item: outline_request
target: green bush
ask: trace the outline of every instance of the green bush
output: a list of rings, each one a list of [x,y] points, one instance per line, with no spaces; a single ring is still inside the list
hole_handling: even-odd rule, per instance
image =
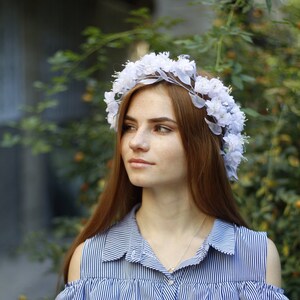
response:
[[[92,210],[104,184],[106,171],[109,167],[113,141],[112,135],[105,121],[105,107],[102,100],[104,91],[109,88],[108,80],[100,76],[101,71],[110,69],[108,73],[112,73],[110,51],[114,49],[132,49],[136,44],[141,44],[153,51],[170,51],[173,56],[184,53],[190,54],[204,69],[220,77],[228,84],[232,84],[233,94],[245,108],[248,120],[246,131],[250,137],[246,155],[248,161],[242,165],[239,173],[240,181],[232,185],[243,214],[254,229],[267,231],[278,247],[282,260],[284,287],[288,296],[295,300],[300,293],[300,209],[300,149],[299,128],[300,105],[298,100],[300,95],[300,33],[300,3],[296,0],[286,1],[279,10],[271,14],[271,0],[258,5],[255,1],[238,0],[234,1],[225,0],[217,1],[194,1],[193,5],[207,2],[215,12],[215,18],[211,27],[206,33],[197,35],[173,36],[167,29],[177,24],[178,20],[164,19],[153,22],[146,8],[132,12],[128,20],[132,25],[132,29],[124,32],[104,34],[99,28],[89,27],[84,31],[85,41],[77,53],[70,51],[59,51],[48,60],[55,74],[50,83],[35,82],[35,86],[44,92],[45,99],[34,107],[27,108],[27,116],[14,126],[29,134],[12,135],[7,133],[3,136],[2,146],[11,146],[21,144],[31,147],[34,153],[48,152],[58,148],[63,148],[69,158],[61,164],[63,173],[72,179],[79,178],[81,183],[78,192],[78,200],[88,211]],[[58,104],[53,99],[57,93],[67,90],[71,81],[80,81],[86,83],[86,89],[81,98],[91,109],[90,115],[79,122],[71,122],[62,126],[43,119],[43,112]],[[68,236],[73,236],[81,227],[84,220],[65,218],[57,221],[58,239]],[[62,250],[52,246],[53,251],[49,254],[57,266],[66,246],[55,242]]]

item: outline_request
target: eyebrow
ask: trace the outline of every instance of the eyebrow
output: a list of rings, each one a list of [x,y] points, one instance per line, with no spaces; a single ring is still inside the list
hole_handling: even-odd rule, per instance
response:
[[[152,118],[147,121],[150,123],[154,123],[167,122],[171,122],[177,125],[177,122],[174,120],[170,118],[166,117],[160,117],[156,118]],[[124,120],[127,120],[136,122],[138,121],[134,118],[128,115],[127,114],[124,118]]]

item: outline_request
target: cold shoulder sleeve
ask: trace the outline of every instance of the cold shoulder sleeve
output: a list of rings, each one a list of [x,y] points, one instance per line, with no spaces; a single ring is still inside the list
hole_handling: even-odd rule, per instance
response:
[[[56,300],[84,300],[91,299],[89,300],[104,299],[127,299],[122,297],[122,293],[119,293],[119,289],[117,285],[114,280],[108,280],[104,278],[83,278],[66,284],[64,290],[59,293],[55,299]]]
[[[254,299],[259,300],[289,300],[283,293],[282,289],[274,286],[259,282],[251,282],[249,281],[238,284],[230,283],[223,283],[216,285],[206,284],[208,285],[195,285],[191,295],[191,290],[184,292],[183,295],[178,295],[178,299],[186,299],[185,296],[189,295],[189,299],[236,299],[250,300]],[[112,297],[108,299],[129,299],[137,299],[141,300],[144,298],[134,293],[137,289],[136,282],[131,282],[132,287],[121,285],[117,285],[115,281],[96,279],[82,279],[66,284],[65,289],[57,296],[56,300],[75,300],[98,299],[105,299],[97,296],[104,295],[104,289],[107,292],[105,297]],[[144,282],[144,286],[143,289],[149,289],[149,293],[154,288],[153,284]],[[160,300],[164,299],[161,292],[159,292],[154,299]]]
[[[85,295],[88,294],[89,287],[90,283],[89,280],[85,279],[80,279],[66,284],[64,290],[57,296],[55,300],[82,300],[86,299]]]
[[[240,293],[239,295],[240,299],[245,299],[270,300],[289,300],[284,294],[284,290],[275,286],[260,282],[244,282],[241,287]]]

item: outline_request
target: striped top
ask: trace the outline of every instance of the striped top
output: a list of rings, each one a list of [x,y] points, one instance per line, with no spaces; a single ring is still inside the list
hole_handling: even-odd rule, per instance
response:
[[[182,262],[173,273],[169,273],[156,257],[148,243],[144,240],[139,231],[135,217],[135,208],[120,222],[103,233],[86,240],[83,250],[81,262],[81,272],[80,279],[66,284],[65,289],[57,296],[56,300],[104,300],[126,299],[135,300],[154,299],[167,300],[204,299],[233,300],[238,299],[273,300],[286,300],[282,289],[265,283],[267,244],[266,233],[257,232],[225,222],[219,219],[215,220],[212,230],[194,257]]]

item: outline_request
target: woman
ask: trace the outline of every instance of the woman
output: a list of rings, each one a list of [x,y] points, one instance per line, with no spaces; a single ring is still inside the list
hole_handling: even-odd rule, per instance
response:
[[[210,79],[197,75],[195,62],[182,55],[176,60],[170,59],[168,53],[150,53],[134,63],[128,61],[123,71],[117,74],[111,91],[105,94],[109,123],[117,132],[117,142],[113,168],[105,190],[93,215],[70,249],[65,265],[66,288],[57,296],[57,300],[78,299],[287,299],[280,288],[280,261],[275,245],[262,233],[250,231],[238,211],[233,197],[228,178],[237,179],[237,168],[243,157],[243,146],[246,138],[242,133],[245,117],[225,86],[216,78]]]

